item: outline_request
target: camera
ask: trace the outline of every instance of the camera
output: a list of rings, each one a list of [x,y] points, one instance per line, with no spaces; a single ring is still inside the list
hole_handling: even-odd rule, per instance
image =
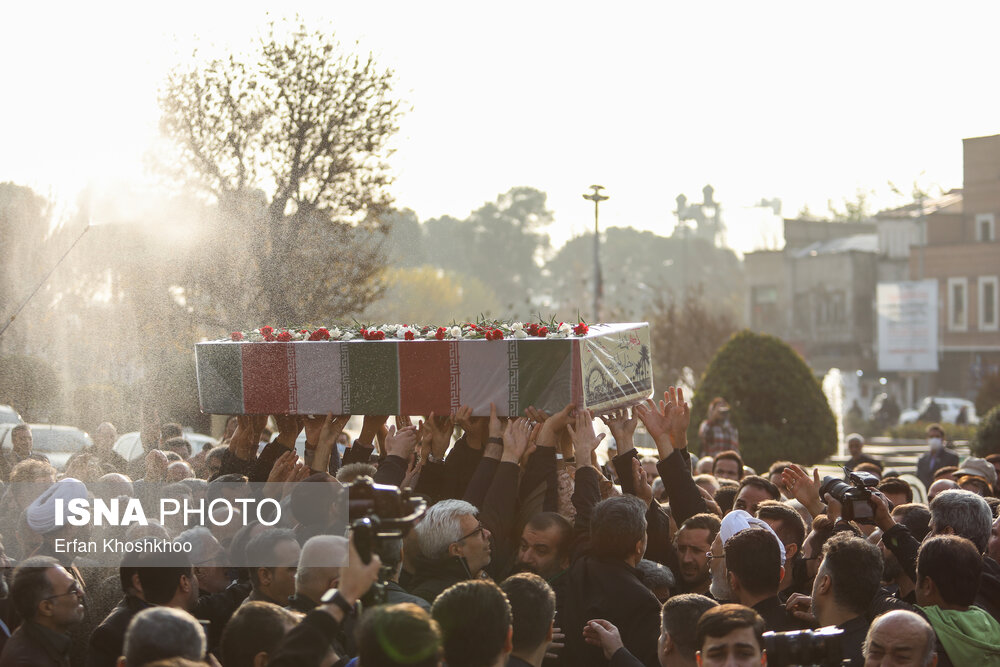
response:
[[[376,604],[385,601],[384,587],[398,563],[402,539],[427,510],[427,500],[422,496],[412,493],[409,489],[401,490],[394,486],[376,484],[370,477],[362,476],[349,485],[349,517],[357,551],[364,563],[369,563],[373,553],[378,555],[383,563],[378,581],[373,588],[372,596]]]
[[[846,521],[854,521],[865,524],[874,524],[874,512],[868,501],[871,497],[873,488],[877,486],[880,478],[870,473],[848,471],[846,481],[830,476],[824,477],[819,493],[821,500],[827,492],[842,505],[842,518]]]
[[[828,627],[815,630],[807,630],[784,632],[765,632],[762,637],[768,665],[775,667],[834,667],[844,664],[842,638],[844,630],[834,627]]]

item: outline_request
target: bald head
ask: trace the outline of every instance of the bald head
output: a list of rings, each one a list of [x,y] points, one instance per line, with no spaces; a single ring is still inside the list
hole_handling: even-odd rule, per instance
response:
[[[167,468],[167,482],[178,482],[182,480],[195,477],[193,470],[189,464],[183,461],[176,461],[169,464]]]
[[[894,610],[876,618],[870,626],[864,645],[865,667],[887,667],[891,665],[911,665],[915,667],[933,667],[937,662],[935,633],[930,624],[920,616],[913,612],[902,610]]]
[[[954,481],[949,479],[939,479],[932,483],[927,492],[928,502],[941,492],[958,488],[958,484]]]
[[[121,496],[133,497],[134,493],[132,482],[127,476],[119,473],[109,473],[102,476],[98,479],[94,489],[95,496],[107,500]]]
[[[326,535],[317,535],[306,541],[300,553],[299,561],[295,576],[295,586],[296,594],[305,596],[317,602],[328,589],[336,586],[339,581],[341,566],[347,564],[348,554],[348,540],[342,536]]]

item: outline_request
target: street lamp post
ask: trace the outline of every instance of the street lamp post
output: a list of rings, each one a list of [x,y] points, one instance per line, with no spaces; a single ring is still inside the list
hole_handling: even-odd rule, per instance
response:
[[[599,203],[606,200],[610,197],[600,193],[605,188],[599,184],[590,186],[592,193],[582,195],[584,199],[594,202],[594,215],[595,225],[594,248],[594,308],[593,321],[596,323],[600,321],[600,306],[603,293],[603,284],[600,264],[599,245],[599,236],[598,215]]]

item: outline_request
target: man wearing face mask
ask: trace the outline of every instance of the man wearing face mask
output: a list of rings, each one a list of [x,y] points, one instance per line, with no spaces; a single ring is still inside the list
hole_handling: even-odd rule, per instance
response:
[[[944,467],[958,465],[959,458],[956,453],[948,450],[944,447],[945,441],[945,434],[941,426],[935,423],[928,426],[926,431],[929,450],[920,457],[917,464],[917,476],[924,484],[925,488],[929,488],[933,481],[935,472]]]

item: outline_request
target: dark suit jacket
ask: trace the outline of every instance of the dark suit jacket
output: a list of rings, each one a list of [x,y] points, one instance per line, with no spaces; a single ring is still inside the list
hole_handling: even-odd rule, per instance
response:
[[[934,473],[941,468],[951,466],[957,466],[959,462],[958,454],[945,448],[936,454],[929,451],[925,453],[918,459],[917,468],[917,476],[925,487],[929,487],[933,481]]]
[[[126,630],[132,618],[144,609],[154,606],[133,595],[127,595],[121,601],[95,629],[90,638],[87,660],[87,667],[114,667],[117,663],[118,658],[124,653],[123,648]]]

